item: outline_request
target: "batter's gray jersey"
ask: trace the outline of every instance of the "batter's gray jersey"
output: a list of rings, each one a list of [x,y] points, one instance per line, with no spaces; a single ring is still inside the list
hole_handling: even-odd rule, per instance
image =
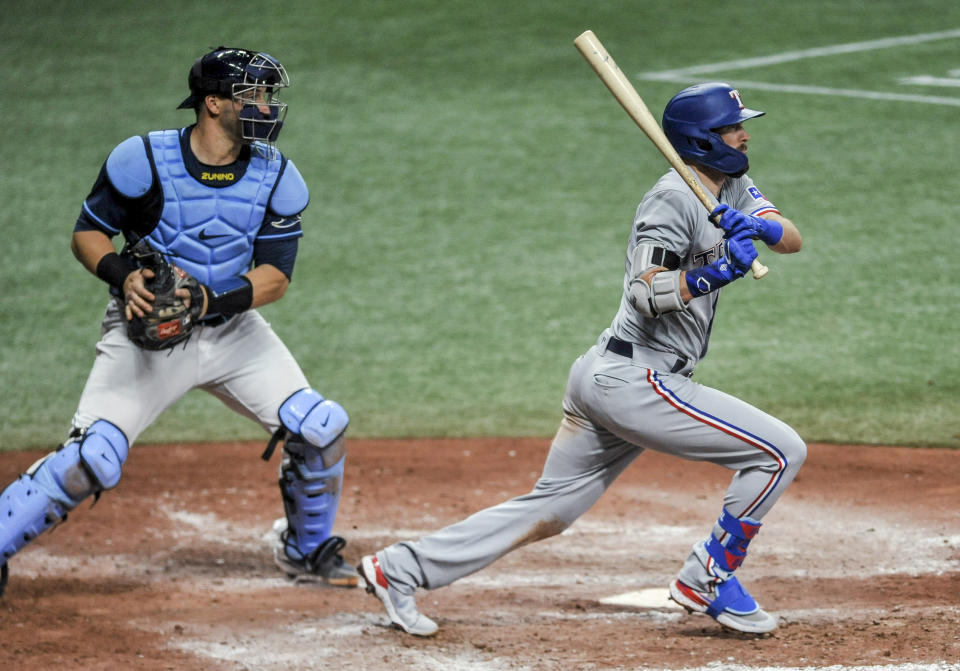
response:
[[[680,269],[688,270],[709,264],[723,254],[723,232],[709,221],[707,211],[676,171],[671,168],[644,197],[637,209],[627,246],[624,292],[619,309],[611,325],[613,335],[625,341],[642,344],[656,350],[673,353],[695,363],[704,357],[720,290],[690,300],[685,311],[668,313],[654,319],[639,314],[628,299],[629,286],[635,275],[632,266],[633,252],[639,242],[663,248],[678,255],[681,260]],[[764,198],[749,176],[727,180],[720,192],[719,200],[744,213],[759,215],[777,211],[772,203]],[[644,269],[639,267],[635,273],[640,274]]]

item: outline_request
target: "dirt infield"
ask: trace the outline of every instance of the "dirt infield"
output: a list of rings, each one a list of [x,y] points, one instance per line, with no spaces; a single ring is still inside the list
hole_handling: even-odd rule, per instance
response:
[[[265,535],[282,510],[276,480],[278,457],[268,464],[259,459],[263,444],[236,443],[216,445],[137,446],[129,459],[121,484],[92,508],[84,503],[66,522],[12,559],[10,585],[0,604],[0,669],[298,670],[303,669],[672,669],[877,668],[917,671],[960,669],[960,451],[814,445],[798,478],[771,514],[738,575],[767,609],[780,615],[781,627],[771,636],[759,639],[726,633],[707,617],[687,615],[659,598],[693,543],[710,529],[730,474],[721,468],[647,453],[634,463],[593,509],[564,534],[518,550],[486,570],[446,588],[419,594],[420,608],[439,622],[442,631],[433,639],[416,639],[390,628],[378,602],[361,591],[293,586],[274,569]],[[392,541],[418,536],[529,489],[537,478],[549,440],[352,440],[337,529],[349,542],[344,554],[351,561]],[[0,480],[7,483],[41,454],[0,453]],[[655,599],[652,606],[631,605],[631,592]]]

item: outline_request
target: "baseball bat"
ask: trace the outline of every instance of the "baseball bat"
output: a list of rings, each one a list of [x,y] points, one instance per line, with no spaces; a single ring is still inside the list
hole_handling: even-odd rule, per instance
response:
[[[653,143],[690,188],[710,214],[715,208],[716,204],[681,158],[666,136],[659,124],[649,111],[644,101],[614,61],[592,30],[586,30],[574,40],[574,44],[628,114]],[[751,266],[754,279],[761,279],[770,270],[755,258]]]

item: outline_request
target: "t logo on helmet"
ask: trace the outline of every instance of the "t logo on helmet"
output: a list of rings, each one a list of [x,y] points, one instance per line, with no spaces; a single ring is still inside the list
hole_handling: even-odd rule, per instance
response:
[[[738,90],[732,88],[729,93],[730,97],[734,99],[737,103],[739,109],[744,109],[745,107],[742,101]]]

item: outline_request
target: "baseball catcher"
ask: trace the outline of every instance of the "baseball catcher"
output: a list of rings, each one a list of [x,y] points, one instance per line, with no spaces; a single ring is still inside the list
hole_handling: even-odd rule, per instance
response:
[[[195,113],[195,124],[127,137],[110,151],[73,227],[72,251],[81,264],[109,287],[110,296],[96,355],[65,442],[0,491],[0,591],[8,579],[8,560],[39,535],[59,523],[84,500],[117,486],[134,441],[163,411],[192,389],[204,389],[284,443],[277,500],[286,515],[273,525],[273,562],[295,580],[345,587],[356,587],[359,575],[339,554],[346,541],[332,533],[343,483],[348,417],[343,407],[312,389],[298,363],[256,308],[282,299],[292,279],[309,191],[297,166],[275,146],[288,108],[278,97],[291,82],[282,64],[267,53],[222,46],[196,59],[188,73],[189,95],[178,107]],[[118,254],[113,239],[118,235],[127,242]]]

